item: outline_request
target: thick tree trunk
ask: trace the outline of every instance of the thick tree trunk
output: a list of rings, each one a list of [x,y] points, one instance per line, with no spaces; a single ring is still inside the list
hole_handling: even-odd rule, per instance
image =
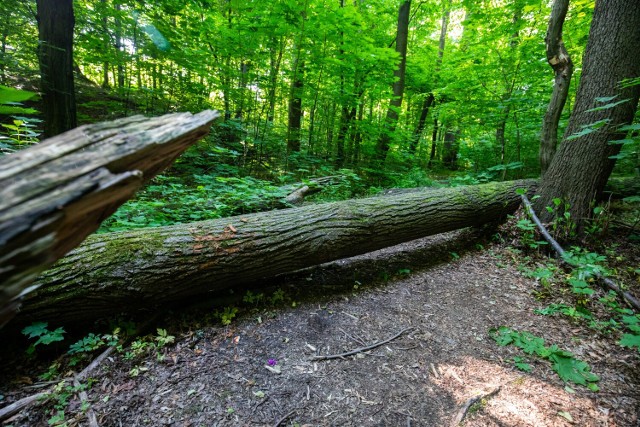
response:
[[[592,201],[600,197],[615,163],[613,156],[620,152],[621,145],[610,142],[625,138],[627,132],[620,130],[619,126],[632,123],[640,94],[640,85],[626,86],[620,84],[624,79],[640,78],[640,8],[635,0],[598,0],[596,4],[583,63],[583,69],[574,109],[565,136],[544,177],[539,192],[540,197],[535,203],[536,211],[543,221],[551,221],[552,215],[544,208],[551,204],[552,198],[561,198],[570,205],[571,217],[577,224],[581,231],[585,220],[590,217]],[[607,124],[590,133],[584,132],[571,139],[566,138],[592,126],[598,122]],[[594,107],[621,101],[618,105],[601,108]]]
[[[140,187],[140,185],[168,166],[184,150],[207,133],[211,123],[217,116],[216,112],[206,111],[194,116],[188,113],[179,113],[151,119],[136,116],[111,122],[83,126],[45,141],[28,149],[0,158],[0,326],[10,317],[19,295],[26,293],[37,275],[79,244]]]
[[[44,115],[44,137],[49,138],[76,127],[76,104],[74,87],[73,64],[73,33],[75,24],[72,0],[37,0],[37,16],[39,35],[39,63],[41,75],[41,87]]]
[[[541,135],[541,142],[539,152],[541,175],[545,174],[555,153],[558,140],[558,124],[567,99],[573,68],[573,64],[562,40],[562,30],[569,4],[569,0],[555,0],[549,22],[547,34],[545,39],[547,60],[555,73],[554,84],[551,99],[544,117]]]
[[[368,252],[410,240],[465,227],[482,225],[513,212],[520,203],[516,188],[533,187],[534,181],[518,181],[434,190],[430,192],[378,197],[247,215],[189,224],[119,233],[94,235],[42,276],[36,283],[39,287],[24,303],[22,313],[30,319],[45,319],[73,323],[132,310],[173,303],[183,298],[203,295],[326,262]]]

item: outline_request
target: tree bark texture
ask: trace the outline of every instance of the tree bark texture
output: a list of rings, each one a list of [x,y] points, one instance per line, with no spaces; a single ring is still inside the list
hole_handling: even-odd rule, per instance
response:
[[[44,137],[49,138],[74,128],[77,126],[73,68],[73,36],[75,23],[72,0],[37,0],[37,18],[39,34],[39,46],[38,50],[44,118]]]
[[[539,156],[542,176],[545,174],[555,153],[558,140],[558,126],[568,95],[573,69],[573,64],[562,39],[562,31],[570,0],[555,0],[553,6],[545,40],[547,60],[555,73],[553,90],[549,104],[543,120]]]
[[[141,185],[171,164],[186,148],[206,134],[218,112],[206,111],[199,114],[179,113],[149,119],[139,116],[103,123],[83,126],[45,141],[28,149],[0,158],[0,326],[10,317],[20,295],[28,292],[34,279],[44,270],[79,244],[138,189]]]
[[[56,319],[69,324],[152,306],[173,303],[184,298],[205,295],[227,288],[255,282],[265,278],[334,260],[361,254],[410,240],[465,227],[482,225],[513,212],[520,203],[516,188],[533,188],[535,181],[514,181],[354,200],[239,216],[195,223],[117,233],[94,235],[40,277],[36,284],[39,288],[26,299],[21,313],[29,319]]]
[[[585,219],[590,217],[593,199],[599,199],[616,161],[610,157],[620,152],[621,145],[610,143],[624,138],[627,133],[619,130],[619,126],[632,123],[640,94],[640,85],[626,87],[619,85],[623,80],[640,77],[640,8],[635,0],[600,0],[596,3],[588,41],[583,60],[583,69],[574,108],[565,136],[542,181],[535,207],[542,220],[547,221],[553,219],[544,207],[551,204],[552,198],[561,198],[570,204],[571,216],[581,230]],[[566,138],[599,121],[606,121],[606,125],[595,131],[570,140]],[[593,110],[595,107],[604,105],[595,98],[614,96],[614,101],[625,101],[611,108]]]
[[[383,163],[389,150],[393,132],[395,131],[402,103],[405,83],[406,57],[408,40],[408,32],[410,9],[410,1],[404,1],[400,7],[398,15],[397,33],[396,40],[396,51],[400,56],[400,61],[394,73],[396,80],[393,85],[393,96],[390,102],[382,132],[377,144],[376,154],[378,162]]]

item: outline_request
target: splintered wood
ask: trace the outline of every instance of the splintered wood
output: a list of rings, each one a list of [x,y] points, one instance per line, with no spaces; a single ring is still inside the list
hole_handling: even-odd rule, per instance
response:
[[[184,150],[207,134],[212,123],[219,115],[216,111],[205,111],[198,114],[179,113],[153,118],[135,116],[113,121],[83,126],[49,139],[28,149],[0,158],[0,328],[12,317],[19,304],[19,298],[33,289],[32,282],[41,272],[83,241],[86,236],[91,233],[144,183],[171,164]]]

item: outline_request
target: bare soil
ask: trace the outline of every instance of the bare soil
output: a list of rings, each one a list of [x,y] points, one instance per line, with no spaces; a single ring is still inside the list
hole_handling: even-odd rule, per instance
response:
[[[616,337],[605,337],[565,317],[536,315],[533,311],[550,303],[532,296],[541,285],[521,272],[518,256],[504,243],[490,243],[477,231],[464,230],[412,242],[359,257],[324,265],[284,277],[269,285],[286,293],[286,305],[275,308],[263,304],[243,310],[227,327],[207,321],[213,309],[208,303],[186,315],[167,313],[158,325],[177,337],[174,343],[162,350],[163,361],[154,353],[127,361],[120,352],[106,360],[92,375],[94,382],[87,394],[100,426],[444,426],[456,425],[477,426],[640,426],[639,352],[616,346]],[[525,355],[514,346],[499,347],[487,332],[502,325],[534,333],[585,360],[601,378],[598,393],[581,386],[564,384],[543,359],[528,358],[534,369],[530,374],[516,370],[512,358]],[[14,360],[0,382],[3,405],[33,392]],[[53,413],[51,403],[42,403],[20,413],[3,425],[22,426],[44,426]],[[88,425],[77,397],[73,397],[65,414],[68,425]],[[373,349],[331,360],[315,360],[313,356],[339,354],[390,339],[400,332],[399,336]],[[637,258],[627,261],[639,266]]]

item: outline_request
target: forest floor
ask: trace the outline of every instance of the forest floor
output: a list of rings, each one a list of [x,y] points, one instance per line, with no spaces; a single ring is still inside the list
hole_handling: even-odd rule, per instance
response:
[[[186,315],[169,313],[158,323],[176,337],[175,342],[162,349],[164,360],[159,361],[156,352],[127,361],[120,352],[104,361],[92,375],[94,383],[87,393],[99,426],[453,426],[465,414],[461,426],[640,426],[640,357],[637,351],[621,348],[615,341],[565,317],[536,315],[533,310],[546,307],[551,302],[537,299],[532,294],[541,284],[525,276],[510,242],[491,243],[480,231],[463,230],[411,242],[369,254],[324,265],[281,278],[269,285],[284,291],[288,302],[283,308],[260,307],[244,310],[227,326],[200,321],[198,309]],[[514,367],[513,358],[526,355],[513,346],[500,347],[489,335],[489,329],[502,326],[529,331],[585,360],[600,378],[598,393],[572,383],[568,388],[545,360],[529,357],[532,373],[521,372]],[[51,405],[40,404],[22,412],[3,425],[22,426],[46,425],[52,414]],[[19,387],[20,369],[12,362],[0,380],[1,393],[7,404],[28,393]],[[77,398],[71,398],[65,414],[68,425],[88,425]],[[371,350],[332,360],[314,360],[314,356],[342,353],[392,338],[397,337]],[[639,265],[636,251],[631,247],[634,258],[627,261]],[[465,412],[464,407],[481,397]]]

